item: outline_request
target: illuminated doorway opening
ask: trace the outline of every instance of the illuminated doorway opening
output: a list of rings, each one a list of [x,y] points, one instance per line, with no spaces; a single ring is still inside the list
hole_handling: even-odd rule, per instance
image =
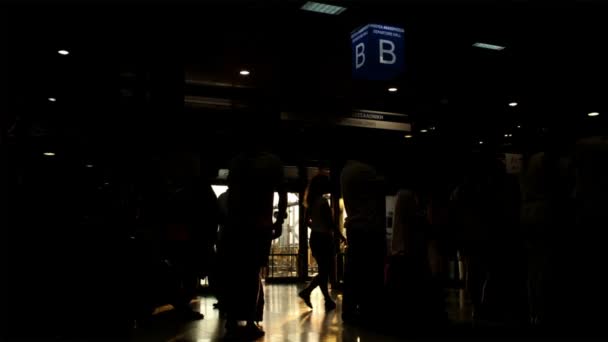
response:
[[[300,221],[300,197],[298,193],[288,192],[288,199],[287,216],[283,225],[283,233],[281,237],[272,241],[268,267],[264,273],[266,278],[298,278],[299,233]],[[228,186],[224,185],[212,185],[213,191],[217,197],[227,191]],[[273,221],[275,221],[278,210],[278,193],[275,193],[273,204]]]

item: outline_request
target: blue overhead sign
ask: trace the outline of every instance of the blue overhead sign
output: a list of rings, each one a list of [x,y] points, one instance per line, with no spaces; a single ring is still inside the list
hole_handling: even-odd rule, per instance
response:
[[[356,30],[351,34],[352,54],[352,72],[354,78],[377,80],[388,80],[393,79],[400,75],[404,70],[404,29],[399,27],[377,24],[368,24]]]

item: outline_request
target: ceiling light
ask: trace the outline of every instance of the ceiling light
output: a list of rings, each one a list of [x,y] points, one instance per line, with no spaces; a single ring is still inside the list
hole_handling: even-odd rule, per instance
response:
[[[503,46],[478,42],[472,45],[475,47],[479,47],[478,48],[493,50],[496,51],[500,51],[505,49],[505,47]]]
[[[483,141],[479,141],[479,144],[482,145],[485,143]]]
[[[509,134],[504,134],[505,139],[506,138],[509,137]]]
[[[52,97],[49,97],[48,100],[50,102],[56,102],[56,98]]]
[[[246,70],[242,70],[238,73],[241,75],[245,76],[250,75],[250,71]]]
[[[429,131],[426,129],[421,129],[420,131],[421,133],[425,133]]]
[[[57,155],[53,152],[44,152],[43,155],[46,156],[54,156]]]
[[[347,9],[344,7],[332,5],[325,4],[311,1],[307,1],[301,8],[303,10],[320,13],[334,15],[338,15]]]
[[[521,128],[521,125],[519,125],[515,126],[519,129]]]
[[[391,92],[397,92],[398,90],[398,88],[394,87],[388,88],[388,91]]]
[[[69,51],[67,50],[58,50],[57,52],[61,55],[68,55],[69,53]]]
[[[589,117],[594,117],[599,116],[599,112],[591,112],[587,114]]]
[[[514,107],[518,106],[518,103],[516,102],[510,102],[509,105],[510,107]]]
[[[411,139],[413,136],[414,135],[408,134],[404,136],[406,139]]]

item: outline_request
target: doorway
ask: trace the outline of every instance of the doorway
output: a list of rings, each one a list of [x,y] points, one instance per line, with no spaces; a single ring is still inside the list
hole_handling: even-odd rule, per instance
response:
[[[288,198],[287,217],[283,224],[283,233],[281,237],[272,241],[271,249],[269,259],[269,263],[264,273],[266,279],[282,280],[298,278],[298,258],[300,250],[300,246],[299,242],[300,236],[300,194],[295,192],[288,192]],[[212,185],[213,191],[217,197],[227,191],[228,185]],[[274,212],[278,212],[278,193],[275,193],[273,203]]]

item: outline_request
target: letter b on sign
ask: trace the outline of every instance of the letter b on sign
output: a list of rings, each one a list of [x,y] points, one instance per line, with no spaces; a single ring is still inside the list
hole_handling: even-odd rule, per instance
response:
[[[402,28],[377,24],[369,24],[355,31],[351,34],[352,46],[352,69],[353,77],[361,79],[384,80],[392,79],[397,77],[404,71],[404,31]]]
[[[365,46],[363,42],[361,42],[355,46],[355,65],[356,69],[360,68],[364,65],[365,61]]]
[[[379,39],[379,55],[380,56],[379,61],[381,64],[395,64],[396,60],[395,49],[395,45],[391,40]]]

